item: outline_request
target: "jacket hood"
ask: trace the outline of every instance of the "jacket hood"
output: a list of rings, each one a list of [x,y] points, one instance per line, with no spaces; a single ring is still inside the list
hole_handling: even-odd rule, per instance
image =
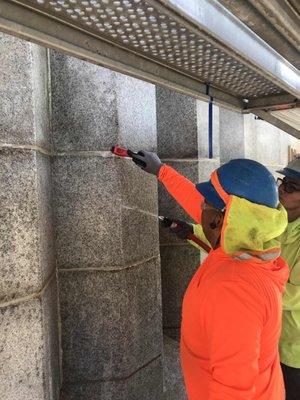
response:
[[[237,196],[227,194],[222,187],[218,179],[216,171],[212,173],[211,180],[216,190],[225,203],[226,207],[225,215],[221,235],[221,246],[225,253],[237,259],[244,260],[250,259],[254,257],[262,261],[270,261],[276,259],[280,254],[280,243],[277,238],[285,231],[287,224],[287,214],[285,209],[280,203],[277,208],[273,208],[258,204]]]

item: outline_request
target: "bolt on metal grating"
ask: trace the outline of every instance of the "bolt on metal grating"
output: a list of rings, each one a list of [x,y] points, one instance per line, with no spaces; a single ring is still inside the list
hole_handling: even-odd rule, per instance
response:
[[[171,68],[232,94],[237,97],[251,99],[283,93],[283,90],[261,75],[230,55],[223,49],[213,44],[202,35],[200,30],[196,33],[166,14],[161,13],[160,9],[151,3],[144,0],[91,0],[87,1],[75,0],[31,0],[22,2],[28,5],[32,5],[40,10],[57,17],[61,20],[69,22],[85,31],[101,37]]]

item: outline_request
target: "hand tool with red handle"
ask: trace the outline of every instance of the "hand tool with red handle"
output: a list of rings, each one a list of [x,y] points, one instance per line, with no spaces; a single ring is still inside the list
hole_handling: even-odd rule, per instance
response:
[[[187,240],[191,240],[192,241],[198,245],[204,250],[208,253],[211,251],[211,248],[204,242],[192,233],[189,233],[187,236]],[[159,220],[162,222],[163,226],[171,228],[175,228],[181,225],[180,224],[180,223],[174,221],[168,218],[163,216],[158,216]]]
[[[140,153],[136,153],[129,149],[124,148],[117,146],[113,146],[111,149],[112,153],[120,157],[126,158],[124,157],[134,158],[136,163],[143,167],[146,167],[146,164],[141,160],[134,157]]]

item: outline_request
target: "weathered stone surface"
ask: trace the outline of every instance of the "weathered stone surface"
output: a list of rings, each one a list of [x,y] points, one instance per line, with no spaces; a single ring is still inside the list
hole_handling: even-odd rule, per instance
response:
[[[48,287],[47,287],[41,300],[41,305],[43,314],[43,318],[42,322],[43,324],[44,352],[43,361],[45,373],[44,381],[45,387],[45,393],[49,395],[49,400],[58,400],[60,391],[62,378],[61,363],[61,354],[59,332],[60,318],[59,313],[57,276],[56,273]]]
[[[164,227],[161,222],[159,225],[159,232],[160,244],[163,245],[168,244],[168,245],[172,244],[177,245],[184,245],[187,243],[186,240],[178,238],[175,233],[170,230],[171,229]],[[192,223],[191,219],[187,217],[185,218],[181,218],[180,220],[188,223]],[[168,212],[164,213],[168,215]]]
[[[123,145],[136,150],[142,149],[156,151],[156,109],[155,86],[145,82],[120,74],[115,73],[109,70],[53,51],[51,55],[53,119],[53,137],[55,149],[59,151],[66,150],[107,150],[115,144]]]
[[[196,106],[196,100],[192,98],[161,87],[157,86],[156,91],[157,121],[157,147],[158,155],[162,158],[192,158],[197,157],[198,153],[197,123]]]
[[[159,273],[158,275],[159,265],[155,259],[144,264],[121,271],[97,271],[77,272],[60,271],[60,299],[62,324],[63,372],[65,382],[72,382],[88,380],[97,380],[126,377],[161,353],[161,311],[158,299],[160,290]]]
[[[181,328],[180,327],[174,328],[168,328],[164,327],[163,329],[164,335],[169,337],[174,340],[178,342],[180,341],[181,332]]]
[[[104,381],[86,382],[75,384],[66,384],[63,388],[60,400],[93,400],[97,399],[114,400],[161,400],[163,394],[162,371],[162,367],[161,356],[126,379],[117,381]]]
[[[155,86],[146,82],[121,74],[116,74],[116,94],[117,104],[118,126],[118,143],[134,150],[141,150],[156,151],[157,144],[156,137],[156,99]]]
[[[46,50],[40,47],[14,37],[0,33],[0,51],[1,55],[0,92],[0,143],[27,144],[35,144],[50,149],[48,109],[47,82],[47,59]]]
[[[170,327],[179,327],[181,323],[181,313],[183,296],[188,285],[192,277],[200,264],[200,251],[189,245],[184,246],[161,246],[161,260],[162,282],[162,294],[163,316],[163,326],[167,328]]]
[[[95,267],[120,264],[120,251],[122,255],[122,237],[120,187],[120,182],[116,166],[116,159],[99,157],[80,157],[71,156],[67,157],[54,157],[53,174],[54,202],[55,212],[57,259],[57,265],[64,268],[75,267]]]
[[[0,180],[0,255],[1,259],[0,282],[0,300],[7,300],[40,290],[42,286],[54,268],[52,230],[50,201],[49,162],[47,157],[37,155],[34,151],[1,149],[0,154],[1,163]]]
[[[59,367],[57,321],[55,321],[57,312],[57,298],[55,295],[56,290],[55,287],[56,283],[54,279],[52,283],[45,292],[43,299],[35,299],[16,305],[0,308],[0,341],[2,345],[2,349],[0,364],[0,398],[4,400],[58,400],[59,388]]]
[[[118,130],[117,123],[116,95],[115,90],[115,73],[111,71],[81,60],[70,57],[52,50],[51,55],[51,69],[52,101],[53,107],[52,116],[53,138],[55,149],[59,151],[66,150],[106,150],[116,143]]]
[[[208,102],[197,100],[197,116],[198,138],[198,156],[202,158],[208,158],[209,156],[208,124],[209,108]],[[212,128],[213,134],[213,158],[219,157],[220,153],[220,142],[219,138],[220,134],[219,107],[213,104],[213,124]]]
[[[44,149],[53,150],[52,141],[52,136],[50,128],[50,110],[49,99],[50,97],[48,93],[49,89],[48,64],[48,50],[43,47],[31,44],[32,56],[32,72],[33,96],[34,118],[34,123],[35,143]]]
[[[180,219],[189,220],[190,218],[167,192],[163,185],[159,184],[158,190],[159,196],[159,214],[175,219]],[[168,161],[167,165],[169,165],[196,184],[198,181],[198,161],[196,158],[195,160],[175,162]]]
[[[244,119],[244,115],[240,113],[226,109],[221,107],[219,112],[220,124],[220,159],[221,163],[226,163],[232,159],[239,158],[245,158],[245,142]]]
[[[286,165],[288,161],[288,145],[297,145],[298,140],[289,135],[268,123],[262,120],[255,120],[254,115],[250,114],[244,115],[245,131],[245,150],[246,158],[250,158],[260,162],[267,166]]]
[[[149,215],[132,209],[122,208],[122,237],[124,260],[126,264],[134,262],[158,255],[159,253],[159,243],[158,220],[155,216]]]
[[[118,178],[120,182],[122,198],[122,204],[133,208],[137,208],[157,215],[158,210],[157,191],[157,178],[145,172],[138,167],[129,159],[116,159],[116,166],[118,170],[119,177]]]
[[[54,230],[53,221],[52,194],[52,183],[51,162],[48,157],[37,153],[36,156],[37,190],[36,196],[38,204],[38,225],[37,229],[38,245],[37,252],[38,250],[38,259],[42,276],[42,284],[46,281],[55,268]]]
[[[184,384],[180,362],[179,351],[179,343],[166,336],[165,335],[163,340],[164,346],[163,360],[164,372],[164,400],[166,399],[187,400],[187,397],[185,389]]]
[[[140,207],[146,211],[155,212],[157,204],[154,197],[156,193],[156,182],[129,162],[115,158],[91,157],[56,157],[54,163],[54,186],[56,219],[57,261],[59,267],[67,268],[76,267],[92,267],[122,265],[158,254],[158,222],[156,217],[148,214],[139,212],[135,207]],[[146,178],[150,181],[148,189],[150,193],[144,191],[147,185]],[[139,187],[139,178],[142,183]]]
[[[203,182],[209,180],[210,180],[211,173],[215,170],[220,166],[220,160],[217,158],[211,159],[203,158],[205,159],[200,159],[198,160],[199,172],[198,182]]]

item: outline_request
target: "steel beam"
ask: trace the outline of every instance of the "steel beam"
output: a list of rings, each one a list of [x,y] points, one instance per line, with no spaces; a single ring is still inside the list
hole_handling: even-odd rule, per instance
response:
[[[208,102],[211,95],[214,99],[215,103],[241,112],[243,105],[242,100],[215,88],[211,87],[209,97],[206,93],[207,85],[200,81],[170,68],[127,49],[122,48],[121,46],[106,39],[94,36],[89,32],[85,32],[72,25],[58,19],[49,18],[49,16],[39,13],[16,2],[0,0],[0,30],[9,34],[15,35],[43,46],[61,51],[67,54],[139,79],[153,83]]]
[[[77,2],[73,0],[0,0],[0,30],[20,37],[38,44],[64,52],[70,55],[179,92],[206,101],[213,97],[214,102],[230,109],[246,112],[260,108],[267,109],[279,105],[292,105],[300,99],[300,71],[295,68],[215,0],[98,0]],[[98,15],[96,6],[104,8]],[[244,98],[248,100],[246,108]]]
[[[257,111],[252,112],[263,120],[273,125],[298,139],[300,139],[300,131],[296,129],[284,122],[272,115],[268,112],[261,110],[257,110]]]
[[[276,29],[280,31],[285,38],[300,52],[300,31],[299,16],[295,7],[293,9],[293,5],[286,0],[249,0],[256,9],[269,21],[276,26]],[[299,8],[299,2],[298,5]]]
[[[279,54],[269,46],[246,26],[220,4],[216,1],[202,0],[160,0],[167,6],[171,4],[173,13],[175,8],[179,12],[192,23],[192,22],[209,34],[217,41],[232,51],[238,57],[254,69],[275,82],[279,86],[296,97],[300,99],[300,71],[293,66]]]
[[[298,69],[300,69],[300,61],[299,52],[277,29],[277,25],[268,20],[247,0],[217,0],[223,5],[254,32],[293,65]],[[299,3],[298,2],[300,8],[300,1]]]
[[[268,109],[273,110],[287,108],[293,108],[299,105],[300,104],[300,100],[294,97],[294,96],[289,95],[285,94],[287,95],[283,95],[269,96],[251,100],[247,103],[245,103],[245,112],[253,112],[253,110],[259,110],[263,109],[266,110]]]

